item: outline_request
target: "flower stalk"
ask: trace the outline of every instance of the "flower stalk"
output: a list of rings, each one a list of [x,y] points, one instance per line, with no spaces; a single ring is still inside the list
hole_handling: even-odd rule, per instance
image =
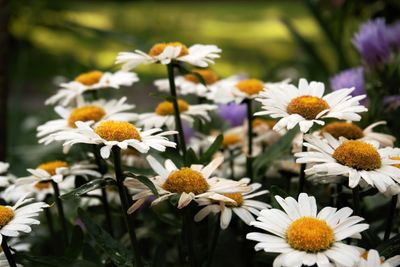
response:
[[[10,267],[17,267],[16,263],[14,259],[10,249],[7,243],[7,239],[8,238],[4,237],[3,238],[1,245],[3,251],[6,257]]]
[[[306,163],[302,163],[300,166],[299,184],[298,190],[298,194],[304,192],[305,179],[305,175]],[[306,152],[307,151],[307,147],[304,144],[304,135],[303,137],[302,148],[302,152]]]
[[[68,242],[68,230],[67,226],[66,219],[62,202],[60,198],[60,191],[58,185],[55,181],[52,180],[51,182],[54,190],[54,194],[57,207],[60,220],[61,227],[62,231],[62,235],[64,240],[64,243],[67,244]]]
[[[389,214],[387,218],[385,231],[384,236],[384,240],[388,240],[390,237],[390,235],[392,228],[394,216],[398,199],[398,195],[394,195],[391,199],[389,211]]]
[[[252,159],[253,151],[253,131],[252,124],[253,118],[252,105],[252,101],[249,97],[249,99],[246,99],[247,112],[248,130],[248,148],[246,165],[247,169],[247,175],[252,181],[253,177],[253,168],[252,163],[253,157]]]

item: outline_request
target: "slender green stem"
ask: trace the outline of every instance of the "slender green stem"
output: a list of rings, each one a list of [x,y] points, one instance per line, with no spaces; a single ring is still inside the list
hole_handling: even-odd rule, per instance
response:
[[[230,174],[230,179],[234,180],[235,175],[234,166],[234,154],[233,150],[228,148],[230,157],[229,164],[231,173]]]
[[[51,212],[51,209],[45,209],[45,214],[49,229],[49,231],[51,236],[54,236],[55,232],[54,228],[53,219]],[[45,199],[46,204],[47,203],[49,202],[48,198],[51,197],[51,194],[48,194]]]
[[[55,181],[52,180],[51,182],[54,190],[54,194],[59,216],[62,229],[62,234],[65,244],[69,243],[68,242],[68,231],[65,214],[64,211],[62,202],[59,196],[60,196],[60,193],[58,185]]]
[[[7,239],[4,235],[3,238],[1,246],[4,253],[6,257],[10,267],[17,267],[16,263],[11,252],[9,247],[7,243]]]
[[[185,208],[183,220],[183,228],[184,240],[186,241],[186,245],[188,250],[188,255],[189,263],[190,267],[198,267],[194,245],[193,234],[193,218],[191,212],[190,206],[189,206]]]
[[[207,267],[211,267],[213,261],[214,253],[215,255],[216,244],[217,246],[220,230],[220,217],[218,214],[216,217],[216,220],[214,228],[213,236],[210,250],[207,261],[206,266]]]
[[[167,66],[169,85],[170,89],[170,93],[172,97],[172,103],[173,103],[175,122],[177,132],[178,130],[179,138],[179,147],[182,152],[183,157],[185,158],[186,154],[186,145],[184,135],[180,113],[178,104],[178,100],[176,90],[174,72],[174,67],[173,63],[171,63],[167,65]]]
[[[305,178],[305,173],[306,163],[302,163],[300,166],[300,172],[299,181],[298,194],[304,192]],[[305,145],[304,147],[304,141],[303,139],[302,152],[305,152],[307,149]]]
[[[352,189],[353,201],[353,208],[356,215],[361,215],[360,204],[360,190],[358,185]]]
[[[103,207],[105,215],[107,227],[109,232],[111,236],[113,236],[113,232],[112,219],[109,205],[108,200],[106,188],[102,187],[101,190],[101,200]],[[101,159],[100,151],[99,147],[97,145],[93,145],[93,149],[95,157],[96,164],[97,164],[99,172],[103,175],[106,174],[107,170],[107,166],[102,158]]]
[[[247,160],[246,164],[247,170],[247,175],[252,181],[253,177],[253,168],[252,164],[253,148],[253,132],[252,123],[253,119],[252,108],[252,100],[250,99],[246,99],[247,109],[248,132],[248,145]]]
[[[384,236],[384,240],[388,240],[390,237],[390,235],[392,228],[394,216],[396,210],[396,206],[398,199],[398,195],[394,195],[391,199],[390,206],[389,214],[387,218],[385,231]]]
[[[121,206],[124,220],[126,226],[128,230],[129,235],[132,247],[133,247],[134,259],[133,265],[137,267],[142,267],[143,265],[136,236],[135,229],[133,221],[127,212],[129,205],[128,194],[127,196],[126,190],[123,184],[124,178],[122,170],[121,161],[120,148],[115,145],[112,149],[113,154],[115,174],[117,182],[117,185],[121,202]]]

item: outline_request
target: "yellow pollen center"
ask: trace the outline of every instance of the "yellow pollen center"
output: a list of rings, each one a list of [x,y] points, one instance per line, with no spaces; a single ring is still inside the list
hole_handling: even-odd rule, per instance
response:
[[[74,128],[76,127],[75,122],[80,121],[92,121],[92,120],[96,122],[102,119],[106,114],[106,112],[100,107],[92,105],[89,105],[81,107],[72,110],[68,119],[68,126]]]
[[[92,71],[84,73],[83,73],[76,77],[75,80],[76,81],[88,86],[93,85],[99,82],[103,74],[101,71]]]
[[[139,132],[134,125],[128,122],[122,121],[115,121],[109,120],[111,121],[106,121],[102,122],[94,129],[95,133],[99,135],[102,138],[108,141],[118,141],[120,142],[126,140],[132,139],[141,140],[141,136],[140,136]]]
[[[262,82],[262,81],[255,79],[249,79],[247,80],[243,80],[237,83],[236,86],[239,90],[249,95],[254,95],[259,93],[264,89],[264,85]]]
[[[352,123],[344,122],[334,122],[329,124],[328,124],[321,129],[321,133],[326,133],[324,132],[331,134],[334,138],[344,137],[351,140],[363,138],[364,136],[363,130],[358,126]]]
[[[255,128],[259,127],[260,126],[265,125],[269,127],[271,129],[275,126],[276,122],[275,120],[271,120],[259,118],[254,118],[252,122],[252,127]]]
[[[225,193],[224,196],[229,198],[235,201],[236,203],[237,204],[226,202],[225,205],[229,207],[237,207],[242,205],[244,200],[243,197],[244,196],[240,193]]]
[[[237,134],[225,134],[223,137],[223,144],[224,146],[228,146],[236,144],[241,142],[242,140],[241,136]]]
[[[287,112],[290,114],[298,114],[305,118],[305,119],[310,120],[315,119],[319,113],[325,110],[330,108],[327,102],[324,100],[320,98],[313,96],[301,96],[291,100],[287,107]]]
[[[13,209],[2,205],[0,205],[0,229],[4,227],[6,225],[14,218],[15,214]]]
[[[334,159],[341,164],[359,170],[372,170],[377,169],[381,167],[381,159],[380,155],[376,149],[370,144],[357,140],[350,140],[345,142],[335,149],[333,156]]]
[[[189,52],[187,46],[179,42],[169,42],[167,43],[160,43],[153,45],[149,52],[149,55],[154,57],[159,55],[164,52],[164,51],[167,46],[180,47],[182,48],[178,57],[181,57],[189,54]]]
[[[400,160],[400,155],[398,156],[391,156],[390,159],[395,160]],[[400,164],[393,164],[392,166],[399,168],[400,168]]]
[[[189,193],[191,192],[197,195],[205,192],[209,189],[209,185],[206,180],[201,173],[186,167],[179,170],[173,171],[168,177],[162,186],[165,190],[176,193]]]
[[[155,113],[161,116],[175,115],[173,114],[175,113],[174,110],[173,103],[169,101],[164,101],[160,103],[156,106]],[[178,106],[179,112],[184,112],[188,110],[189,109],[189,105],[186,101],[179,99],[178,98],[177,104],[178,102]]]
[[[67,163],[63,161],[58,161],[59,160],[55,161],[48,162],[41,164],[36,168],[44,170],[52,176],[56,174],[56,169],[64,167],[68,167],[68,165]]]
[[[35,188],[39,190],[49,189],[51,186],[51,182],[45,181],[41,182],[39,182],[34,185]]]
[[[309,252],[314,253],[318,252],[323,251],[331,247],[335,240],[334,233],[331,227],[324,221],[316,218],[310,217],[301,217],[290,224],[287,230],[286,237],[288,242],[291,247],[297,250]]]
[[[206,84],[209,85],[214,84],[217,80],[218,82],[218,77],[213,71],[204,69],[198,69],[191,71],[201,76]],[[188,74],[184,76],[185,79],[194,83],[200,83],[199,77],[193,74]]]

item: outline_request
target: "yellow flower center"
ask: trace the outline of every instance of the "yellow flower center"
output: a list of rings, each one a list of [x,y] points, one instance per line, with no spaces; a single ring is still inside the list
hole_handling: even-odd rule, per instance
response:
[[[324,100],[320,98],[313,96],[301,96],[291,100],[287,107],[287,112],[290,114],[298,114],[305,118],[305,119],[310,120],[315,119],[318,114],[323,111],[330,108],[327,102]]]
[[[57,160],[55,161],[47,162],[39,165],[37,168],[37,169],[41,169],[44,170],[52,176],[56,174],[56,169],[64,167],[68,167],[68,165],[66,162]]]
[[[341,164],[359,170],[372,170],[377,169],[381,167],[381,159],[380,155],[376,149],[370,144],[357,140],[350,140],[345,142],[335,149],[333,156],[334,159]]]
[[[225,193],[224,196],[229,198],[235,201],[236,203],[236,204],[228,202],[225,203],[226,206],[231,207],[237,207],[242,205],[244,201],[243,196],[241,193]]]
[[[205,69],[198,69],[191,71],[201,76],[207,85],[209,85],[214,84],[217,80],[218,82],[218,77],[213,71]],[[188,74],[184,76],[185,79],[194,83],[200,83],[199,77],[193,74]]]
[[[365,136],[362,129],[358,126],[352,123],[344,122],[334,122],[329,124],[328,124],[321,129],[321,133],[326,133],[324,132],[331,134],[334,138],[344,137],[351,140],[358,139],[359,139]]]
[[[76,81],[88,86],[93,85],[99,82],[102,76],[103,76],[103,72],[99,71],[92,71],[84,73],[83,73],[76,77],[75,80]]]
[[[302,217],[292,222],[289,226],[287,230],[286,236],[288,242],[291,247],[297,250],[309,252],[314,253],[325,250],[331,247],[335,240],[334,233],[331,227],[323,220],[311,217]]]
[[[262,81],[255,79],[250,79],[246,80],[243,80],[237,83],[236,86],[239,90],[249,95],[254,95],[259,93],[264,89],[264,85]]]
[[[37,189],[40,190],[49,189],[51,187],[51,183],[47,181],[40,181],[42,182],[38,182],[33,186]]]
[[[174,110],[173,103],[169,101],[164,101],[160,103],[156,106],[155,113],[161,116],[175,115],[173,114],[175,113]],[[177,104],[178,102],[178,106],[179,112],[184,112],[188,110],[189,109],[189,105],[186,101],[179,99],[178,98]]]
[[[6,225],[14,218],[15,214],[13,209],[12,208],[1,205],[0,206],[0,229],[2,228]]]
[[[160,43],[153,45],[149,52],[149,55],[153,57],[160,55],[164,51],[167,46],[180,47],[182,48],[178,57],[181,57],[189,54],[188,47],[180,42],[170,42],[168,43]]]
[[[395,160],[400,160],[400,156],[391,156],[390,159]],[[392,166],[399,168],[400,168],[400,164],[393,164]]]
[[[237,134],[224,134],[223,139],[223,144],[224,146],[228,146],[236,144],[241,142],[242,140],[241,136]]]
[[[189,193],[191,192],[197,195],[205,192],[209,189],[209,185],[206,180],[201,173],[190,168],[184,167],[184,168],[172,172],[168,177],[162,186],[165,190],[176,193]]]
[[[256,128],[260,126],[265,125],[269,127],[271,129],[275,126],[276,122],[275,120],[271,120],[260,118],[254,118],[252,122],[252,127],[255,128]]]
[[[75,122],[80,121],[92,121],[92,120],[96,122],[101,120],[106,114],[106,112],[100,107],[92,105],[86,105],[88,106],[83,106],[72,110],[68,119],[68,126],[74,128],[76,127]]]
[[[141,136],[140,136],[139,132],[134,125],[128,122],[122,121],[115,121],[109,120],[111,121],[106,121],[102,122],[94,129],[95,133],[99,135],[102,138],[108,141],[118,141],[120,142],[126,140],[132,139],[141,140]]]

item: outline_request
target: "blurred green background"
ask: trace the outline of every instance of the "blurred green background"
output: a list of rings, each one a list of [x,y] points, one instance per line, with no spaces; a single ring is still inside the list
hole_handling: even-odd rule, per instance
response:
[[[360,22],[375,16],[385,16],[389,21],[399,13],[399,4],[394,1],[357,1],[335,0],[315,1],[309,0],[275,1],[134,1],[15,0],[11,2],[9,30],[11,37],[9,112],[8,133],[8,159],[13,165],[13,171],[18,174],[25,173],[24,168],[35,166],[49,150],[59,154],[59,148],[38,146],[35,136],[35,126],[55,117],[50,107],[44,107],[44,100],[55,92],[60,81],[72,79],[81,72],[95,69],[106,70],[117,70],[113,63],[117,52],[138,49],[146,51],[156,42],[169,41],[180,41],[188,45],[198,43],[218,45],[224,51],[213,67],[221,77],[243,72],[266,81],[275,81],[290,77],[295,80],[300,76],[315,80],[328,81],[330,76],[342,69],[359,64],[359,60],[351,44],[351,36],[358,28]],[[160,66],[142,66],[137,71],[142,83],[118,91],[118,95],[128,95],[129,101],[138,105],[136,110],[141,111],[151,108],[155,100],[148,95],[153,91],[152,80],[165,77],[165,69]]]

